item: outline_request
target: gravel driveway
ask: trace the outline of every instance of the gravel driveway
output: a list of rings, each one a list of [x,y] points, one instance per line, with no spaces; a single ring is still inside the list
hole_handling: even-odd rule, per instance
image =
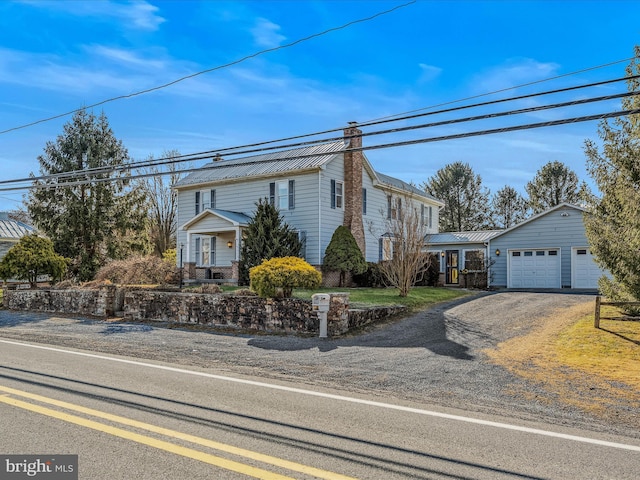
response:
[[[593,301],[593,296],[564,293],[503,292],[481,294],[440,305],[405,319],[373,327],[358,334],[336,339],[303,338],[290,336],[238,335],[161,328],[145,324],[130,324],[20,312],[0,311],[0,337],[10,338],[195,366],[270,378],[291,380],[349,391],[373,393],[480,412],[494,413],[577,426],[638,437],[638,431],[622,421],[616,423],[609,419],[597,418],[542,394],[539,387],[511,374],[502,367],[491,363],[482,351],[510,338],[526,334],[535,324],[537,318],[546,318],[558,309]]]

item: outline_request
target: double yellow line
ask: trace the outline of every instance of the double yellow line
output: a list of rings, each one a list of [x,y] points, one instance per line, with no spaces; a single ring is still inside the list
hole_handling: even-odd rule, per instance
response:
[[[285,460],[169,429],[69,403],[7,387],[0,385],[0,402],[9,405],[105,433],[179,455],[190,458],[251,477],[268,480],[293,480],[293,478],[196,450],[105,424],[92,420],[14,398],[19,397],[112,422],[162,435],[259,462],[322,479],[331,480],[355,480],[354,478]]]

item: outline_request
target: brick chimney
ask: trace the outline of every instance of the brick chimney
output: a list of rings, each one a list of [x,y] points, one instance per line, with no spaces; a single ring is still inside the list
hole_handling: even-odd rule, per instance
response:
[[[345,197],[344,224],[352,233],[362,253],[366,256],[366,245],[362,214],[362,202],[363,198],[362,188],[363,169],[364,159],[362,150],[353,152],[345,152],[344,157],[344,177]],[[345,142],[348,142],[348,148],[362,148],[362,131],[358,129],[356,122],[349,122],[349,126],[344,129],[344,134]]]

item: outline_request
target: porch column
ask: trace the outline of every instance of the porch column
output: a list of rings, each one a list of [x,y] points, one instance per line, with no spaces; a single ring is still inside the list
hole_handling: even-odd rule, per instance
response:
[[[236,227],[235,232],[235,243],[236,249],[235,256],[235,260],[239,261],[240,257],[240,250],[241,232],[240,227]]]

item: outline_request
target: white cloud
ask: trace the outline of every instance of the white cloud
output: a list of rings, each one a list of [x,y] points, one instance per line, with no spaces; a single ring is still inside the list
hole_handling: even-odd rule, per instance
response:
[[[434,79],[440,75],[442,71],[442,68],[422,63],[419,63],[420,72],[420,76],[418,82],[421,83],[425,83],[430,81]]]
[[[132,51],[114,48],[99,45],[87,46],[86,50],[90,53],[109,59],[121,64],[138,68],[150,69],[161,69],[165,67],[165,62],[160,60],[152,59],[146,59]]]
[[[157,30],[166,20],[157,14],[159,8],[143,0],[137,0],[124,3],[109,1],[93,1],[71,2],[66,1],[42,2],[23,0],[23,3],[38,8],[46,8],[64,12],[71,15],[82,17],[91,17],[103,20],[118,19],[126,27],[140,30],[153,31]]]
[[[279,46],[287,38],[279,33],[281,28],[280,26],[264,18],[258,18],[255,25],[251,30],[256,44],[262,47],[269,48],[273,48]]]
[[[497,91],[548,78],[556,75],[560,66],[555,63],[547,63],[541,62],[528,58],[515,58],[507,60],[504,64],[489,69],[477,75],[471,80],[472,88],[483,93]]]

